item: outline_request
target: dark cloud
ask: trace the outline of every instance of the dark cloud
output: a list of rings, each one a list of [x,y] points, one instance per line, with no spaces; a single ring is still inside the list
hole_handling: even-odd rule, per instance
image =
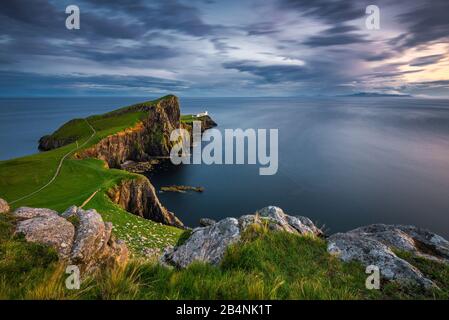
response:
[[[363,36],[355,34],[338,34],[334,35],[324,35],[312,36],[302,43],[304,44],[313,47],[333,46],[336,45],[348,45],[350,44],[366,42],[366,40]]]
[[[410,62],[409,65],[412,66],[416,67],[417,66],[424,66],[434,64],[441,60],[441,59],[445,57],[445,55],[443,54],[437,54],[435,55],[431,55],[417,58]]]
[[[189,85],[186,82],[153,77],[139,76],[103,75],[91,75],[81,74],[59,75],[52,75],[22,72],[0,71],[0,86],[1,88],[0,95],[13,95],[19,88],[27,88],[30,94],[41,93],[39,94],[51,93],[78,92],[95,94],[96,93],[118,94],[131,88],[141,92],[161,91],[172,92],[183,90]]]
[[[318,47],[340,45],[347,45],[357,43],[367,42],[364,36],[355,32],[360,30],[354,26],[343,24],[345,23],[339,23],[321,32],[317,35],[309,37],[303,44],[313,47]]]
[[[394,55],[395,57],[396,52],[392,51],[385,51],[387,52],[383,52],[376,54],[371,54],[367,56],[364,57],[364,60],[367,61],[371,62],[378,61],[382,61],[393,57]]]
[[[445,0],[434,0],[430,1],[417,1],[417,3],[410,2],[416,5],[410,9],[405,13],[398,14],[399,23],[400,22],[407,26],[407,31],[394,39],[393,38],[392,44],[394,44],[400,48],[408,48],[449,37],[449,19],[448,15],[449,9],[449,1]]]
[[[405,49],[435,42],[446,42],[449,35],[449,0],[397,0],[393,2],[379,0],[374,3],[368,0],[279,0],[259,1],[256,5],[230,0],[226,2],[203,0],[79,0],[74,3],[70,0],[5,0],[0,7],[0,81],[3,92],[68,92],[74,90],[86,92],[122,92],[128,88],[129,92],[149,90],[200,92],[207,90],[226,93],[242,88],[250,93],[272,88],[281,95],[284,89],[300,88],[305,91],[332,93],[353,84],[388,81],[404,75],[403,66],[423,67],[437,63],[445,55],[432,55],[395,65],[387,64],[385,60],[400,56]],[[368,4],[378,4],[381,9],[381,30],[373,36],[369,35],[362,24],[358,26],[355,20],[365,16],[365,9]],[[81,10],[81,30],[73,31],[65,29],[65,6],[77,3]],[[163,79],[156,77],[135,77],[144,69],[153,72],[176,75],[185,81]],[[286,57],[304,61],[304,65],[276,63]],[[91,65],[96,75],[70,74]],[[21,72],[28,67],[41,71],[41,75]],[[427,83],[419,86],[420,90],[445,84]],[[130,76],[107,75],[115,70],[118,75],[129,69]],[[372,70],[368,62],[376,62],[376,69]],[[395,29],[387,29],[390,23]],[[391,34],[399,35],[392,39]]]
[[[262,22],[260,23],[252,24],[244,28],[249,36],[268,35],[270,35],[279,32],[279,31],[276,26],[273,25],[273,23],[266,22]]]
[[[330,24],[342,24],[361,17],[365,15],[365,9],[368,4],[363,3],[366,1],[342,0],[280,0],[279,5],[282,9],[297,10],[300,14],[304,16],[317,18]]]
[[[222,53],[226,53],[230,50],[235,50],[240,48],[236,46],[232,46],[227,43],[227,40],[230,40],[226,37],[218,37],[216,38],[211,38],[210,40],[214,45],[215,49],[221,52]]]
[[[331,83],[347,81],[340,73],[340,67],[328,62],[324,60],[318,60],[314,61],[309,61],[305,66],[297,65],[281,65],[277,64],[269,65],[259,65],[253,61],[239,61],[224,63],[223,66],[227,69],[233,69],[242,72],[246,72],[258,77],[259,79],[258,84],[279,84],[291,82],[315,84],[317,90],[322,88]]]
[[[139,24],[147,30],[173,30],[194,36],[204,36],[212,33],[217,26],[208,25],[202,21],[199,10],[193,6],[187,5],[175,0],[155,0],[151,1],[137,0],[120,0],[116,1],[100,0],[84,0],[96,7],[108,11],[114,14],[122,14],[138,20]]]

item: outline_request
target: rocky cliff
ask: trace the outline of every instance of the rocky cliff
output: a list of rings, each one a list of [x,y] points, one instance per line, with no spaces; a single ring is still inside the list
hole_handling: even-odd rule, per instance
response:
[[[79,158],[86,158],[91,157],[100,159],[106,161],[110,167],[119,168],[121,164],[128,160],[137,161],[146,161],[151,157],[162,157],[169,156],[171,147],[174,145],[170,140],[170,135],[173,130],[181,127],[179,102],[176,96],[169,96],[160,100],[152,106],[142,106],[139,110],[139,106],[134,107],[120,112],[141,111],[147,112],[145,118],[138,123],[133,127],[106,137],[93,146],[80,152],[75,155]],[[115,115],[121,111],[111,113],[111,116]]]
[[[88,118],[88,121],[93,122],[99,117],[106,122],[127,113],[143,112],[144,116],[133,126],[105,137],[93,145],[76,153],[75,157],[79,159],[96,158],[105,161],[110,168],[121,168],[125,162],[147,162],[153,157],[169,157],[171,149],[174,143],[170,141],[171,131],[181,128],[191,130],[191,126],[181,122],[180,108],[178,98],[170,95],[155,101],[133,105],[99,116]],[[129,212],[154,221],[178,227],[183,226],[182,222],[172,213],[162,206],[150,181],[143,176],[132,180],[124,181],[108,192],[109,197],[116,203]],[[64,139],[57,139],[65,129],[70,132],[67,127],[80,121],[75,119],[61,127],[52,135],[40,138],[39,146],[40,150],[48,150],[60,147],[76,140],[71,134],[65,135]],[[201,119],[204,130],[217,124],[208,116]]]
[[[108,191],[108,195],[113,202],[119,205],[127,211],[145,218],[168,225],[179,227],[183,227],[183,223],[172,213],[162,206],[157,196],[154,188],[148,179],[143,176],[135,179],[122,181],[121,183]]]

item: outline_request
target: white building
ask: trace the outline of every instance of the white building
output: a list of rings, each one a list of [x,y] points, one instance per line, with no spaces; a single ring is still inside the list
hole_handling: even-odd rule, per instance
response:
[[[200,113],[196,114],[197,119],[198,118],[203,117],[208,115],[208,111],[207,111]]]

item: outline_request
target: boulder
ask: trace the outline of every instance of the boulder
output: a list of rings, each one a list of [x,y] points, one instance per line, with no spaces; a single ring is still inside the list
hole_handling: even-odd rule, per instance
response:
[[[302,217],[293,217],[286,214],[278,207],[271,206],[262,209],[252,215],[247,215],[243,216],[238,219],[232,218],[227,218],[219,221],[211,225],[195,228],[189,238],[181,245],[177,247],[167,249],[159,260],[163,263],[181,268],[184,268],[194,261],[201,261],[210,263],[216,265],[220,263],[228,246],[239,241],[243,232],[252,224],[262,224],[266,225],[273,230],[280,230],[302,235],[319,236],[323,234],[309,219]]]
[[[238,241],[240,237],[240,232],[238,220],[234,218],[226,218],[211,226],[194,229],[190,237],[183,245],[166,250],[163,257],[163,262],[182,268],[186,267],[191,263],[195,261],[202,261],[217,264],[221,261],[226,249],[229,245]]]
[[[61,215],[52,210],[40,208],[32,208],[22,207],[16,210],[12,215],[18,219],[16,229],[16,233],[24,234],[27,241],[35,242],[45,244],[54,248],[57,252],[59,257],[67,263],[77,265],[84,274],[88,274],[106,265],[121,264],[126,263],[129,253],[125,244],[121,241],[114,238],[112,234],[112,224],[108,222],[104,222],[100,214],[93,210],[85,210],[72,206]],[[73,224],[70,220],[74,220]]]
[[[210,226],[216,223],[216,221],[212,219],[208,218],[201,218],[199,221],[200,226],[203,227]]]
[[[76,217],[78,209],[78,207],[73,205],[64,211],[61,215],[63,217],[67,219],[74,217]]]
[[[101,261],[106,252],[108,242],[111,236],[112,228],[112,223],[104,223],[100,215],[94,210],[89,210],[85,211],[79,208],[76,213],[79,220],[79,223],[71,255],[71,260],[74,264],[83,266],[83,268],[88,269],[92,268],[99,261]]]
[[[256,212],[256,215],[268,222],[270,228],[277,230],[281,230],[286,231],[292,233],[298,233],[302,235],[306,235],[308,234],[318,236],[322,236],[323,232],[318,228],[314,224],[309,218],[301,216],[291,216],[284,213],[282,209],[274,206],[268,206]]]
[[[37,209],[33,208],[21,207],[14,212],[13,216],[19,220],[17,224],[15,234],[24,234],[26,241],[41,243],[53,247],[57,252],[60,259],[67,260],[69,259],[73,243],[75,232],[74,226],[67,220],[59,216],[57,212],[49,209]]]
[[[411,226],[393,225],[375,224],[361,227],[346,233],[338,233],[329,237],[328,242],[328,252],[337,256],[344,261],[360,261],[364,266],[373,265],[379,267],[381,275],[388,280],[396,280],[401,282],[412,281],[424,287],[429,287],[434,286],[433,282],[425,277],[418,269],[406,261],[398,257],[393,250],[399,250],[411,253],[415,255],[445,263],[449,263],[449,242],[440,236],[433,233],[427,230]]]
[[[10,208],[8,204],[4,199],[0,198],[0,214],[2,213],[6,213],[10,211]]]

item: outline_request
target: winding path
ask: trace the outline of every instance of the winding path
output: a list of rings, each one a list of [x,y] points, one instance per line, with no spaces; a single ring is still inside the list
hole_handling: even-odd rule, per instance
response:
[[[59,163],[55,173],[49,182],[48,182],[37,190],[31,193],[20,198],[10,202],[10,204],[13,204],[17,202],[28,198],[38,193],[50,185],[55,181],[61,170],[64,160],[72,153],[82,148],[94,137],[97,132],[87,120],[88,119],[84,119],[92,131],[93,132],[91,136],[81,145],[70,151],[62,157]]]

